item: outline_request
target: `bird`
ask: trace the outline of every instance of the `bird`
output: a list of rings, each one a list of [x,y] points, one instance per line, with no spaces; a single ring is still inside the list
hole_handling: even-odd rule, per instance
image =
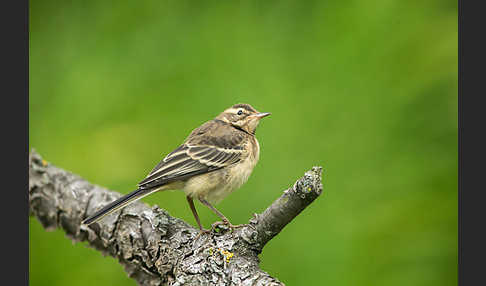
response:
[[[261,119],[270,115],[270,112],[259,112],[249,104],[240,103],[227,108],[213,119],[204,123],[192,131],[182,144],[163,158],[137,186],[137,189],[108,204],[81,222],[85,225],[89,225],[98,221],[107,215],[121,209],[129,204],[158,191],[173,190],[180,190],[184,191],[187,201],[201,233],[210,231],[203,228],[193,201],[197,200],[214,212],[222,221],[218,222],[233,228],[238,226],[233,225],[214,205],[220,202],[228,195],[242,186],[247,181],[259,159],[260,153],[260,146],[255,133]]]

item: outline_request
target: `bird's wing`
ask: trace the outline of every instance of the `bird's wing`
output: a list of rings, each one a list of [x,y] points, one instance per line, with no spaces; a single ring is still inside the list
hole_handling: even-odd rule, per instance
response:
[[[240,161],[244,150],[242,147],[226,148],[204,145],[191,145],[186,143],[180,146],[164,158],[149,174],[145,179],[138,184],[139,188],[154,188],[174,181],[186,179],[193,176],[213,171],[231,165]]]

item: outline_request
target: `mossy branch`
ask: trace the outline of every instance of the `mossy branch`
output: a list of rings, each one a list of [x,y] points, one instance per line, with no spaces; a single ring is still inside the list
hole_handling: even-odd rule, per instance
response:
[[[321,175],[322,167],[314,167],[309,171],[261,214],[255,215],[247,226],[231,231],[223,227],[217,231],[197,237],[198,230],[182,220],[173,217],[157,206],[151,208],[142,202],[136,202],[88,227],[80,224],[82,220],[107,203],[122,195],[90,183],[78,176],[55,166],[43,160],[39,154],[32,150],[29,157],[29,209],[31,216],[35,216],[47,231],[60,228],[75,242],[87,241],[89,246],[118,259],[130,277],[136,280],[139,285],[285,285],[281,282],[260,269],[258,255],[266,244],[276,235],[322,192]]]

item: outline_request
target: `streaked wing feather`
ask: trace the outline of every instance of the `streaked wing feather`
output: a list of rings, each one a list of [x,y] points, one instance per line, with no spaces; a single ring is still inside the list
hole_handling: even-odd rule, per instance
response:
[[[188,147],[186,145],[182,145],[180,146],[170,153],[153,168],[149,173],[147,177],[147,178],[161,168],[167,162],[168,158],[173,158],[177,155],[181,153],[184,154]]]
[[[241,148],[228,149],[211,146],[204,146],[205,150],[197,149],[198,153],[193,151],[193,147],[189,147],[188,151],[188,155],[192,158],[208,166],[225,167],[236,163],[240,160],[243,153],[243,149]]]
[[[194,146],[183,144],[165,157],[149,174],[145,179],[138,184],[140,188],[151,188],[169,183],[174,181],[186,179],[193,176],[213,171],[230,165],[236,163],[240,160],[244,150],[239,147],[232,149],[228,149],[211,146]]]

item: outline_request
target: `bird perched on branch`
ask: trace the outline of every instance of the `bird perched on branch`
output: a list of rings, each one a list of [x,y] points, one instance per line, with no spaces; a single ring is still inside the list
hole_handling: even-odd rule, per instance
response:
[[[191,132],[182,145],[170,153],[150,172],[146,178],[139,183],[136,190],[110,203],[87,218],[82,223],[88,225],[97,221],[109,214],[120,209],[133,202],[143,197],[158,191],[179,189],[184,191],[189,205],[201,232],[206,231],[201,224],[193,200],[196,199],[208,207],[221,218],[223,223],[229,226],[234,227],[224,215],[213,206],[233,191],[237,189],[247,181],[259,158],[259,144],[255,136],[255,131],[261,119],[271,113],[261,113],[248,104],[236,104],[222,112],[214,119],[205,123]]]

